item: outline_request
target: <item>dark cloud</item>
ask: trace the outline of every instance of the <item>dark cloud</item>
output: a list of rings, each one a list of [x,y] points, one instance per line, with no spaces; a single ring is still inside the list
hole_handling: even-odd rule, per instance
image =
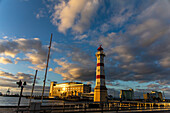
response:
[[[106,83],[107,86],[120,86],[122,85],[118,82],[111,82],[107,80]]]
[[[164,79],[166,80],[158,80],[157,83],[161,84],[159,85],[164,85],[169,86],[170,85],[170,81],[167,79],[168,80]]]
[[[31,84],[34,76],[31,74],[27,74],[19,72],[15,75],[7,72],[1,71],[0,70],[0,75],[1,79],[0,80],[2,84],[5,83],[14,83],[20,81],[18,80],[25,81],[29,84],[30,82]]]
[[[24,60],[28,60],[34,64],[37,64],[43,62],[45,59],[46,51],[44,47],[43,49],[43,47],[40,40],[38,38],[30,39],[18,38],[20,39],[6,40],[0,40],[0,53],[6,55],[6,56],[10,56],[14,58],[17,55],[15,54],[21,53],[25,53],[28,58],[22,59]],[[36,61],[34,61],[34,56],[38,57],[40,58],[40,62]]]
[[[153,88],[154,90],[154,88],[158,90],[160,86],[159,84],[150,84],[146,86],[149,88]]]
[[[34,65],[35,66],[29,66],[29,68],[42,70],[43,69],[45,68],[46,57],[47,57],[48,46],[43,46],[39,38],[28,39],[22,38],[18,38],[20,39],[12,39],[0,40],[0,54],[4,56],[9,56],[9,58],[0,57],[0,63],[6,64],[9,63],[13,63],[13,59],[15,63],[16,64],[21,61],[27,61]],[[56,52],[60,52],[58,48],[60,46],[62,46],[54,42],[53,44],[52,42],[52,53],[58,51]],[[15,58],[17,57],[15,56],[19,54],[24,54],[21,58],[19,57]],[[12,58],[12,59],[10,58],[11,56]]]
[[[54,59],[55,62],[57,62],[57,64],[62,67],[59,67],[55,68],[54,72],[55,72],[62,75],[64,81],[65,80],[71,80],[71,81],[75,80],[86,81],[93,80],[95,77],[95,66],[94,62],[91,62],[91,60],[89,60],[88,54],[81,54],[81,56],[80,58],[80,54],[77,53],[77,56],[75,51],[75,53],[72,52],[71,54],[75,54],[72,57],[72,61],[73,59],[74,63],[68,63],[68,61],[61,59]]]
[[[0,63],[4,64],[13,63],[11,60],[12,59],[1,57],[0,58]]]
[[[169,45],[170,41],[169,37],[170,33],[169,22],[169,15],[170,10],[168,1],[163,2],[158,0],[159,1],[151,1],[146,3],[141,1],[140,3],[144,5],[139,5],[139,2],[133,2],[127,4],[126,1],[111,1],[103,2],[106,4],[111,3],[109,8],[117,5],[118,9],[110,10],[111,11],[119,12],[116,14],[114,14],[106,20],[112,19],[114,21],[107,21],[101,25],[107,27],[106,31],[101,33],[97,31],[100,28],[96,28],[95,35],[96,33],[100,37],[94,38],[90,41],[90,45],[97,47],[101,42],[103,44],[104,50],[106,54],[105,65],[106,79],[110,81],[120,80],[127,81],[136,81],[140,83],[147,82],[170,79],[168,73],[170,72],[169,65],[169,59],[170,55],[169,52],[170,50]],[[55,72],[60,74],[68,80],[74,79],[75,80],[92,80],[96,78],[92,77],[95,75],[95,67],[96,61],[94,57],[91,59],[89,54],[85,54],[89,52],[82,50],[75,50],[71,49],[70,55],[72,63],[68,61],[61,64],[61,68],[56,68]],[[124,29],[120,29],[120,32],[116,33],[115,32],[105,33],[114,28],[114,25],[120,26],[125,24]],[[88,34],[90,38],[90,36],[95,36],[92,34]],[[135,8],[139,8],[139,10],[134,10]],[[108,11],[107,8],[102,10]],[[123,9],[119,11],[119,7]],[[131,22],[131,25],[126,23]],[[56,61],[59,63],[60,60]]]
[[[26,81],[27,83],[27,84],[24,88],[24,94],[30,94],[31,90],[32,90],[32,86],[34,75],[30,74],[27,74],[19,72],[16,74],[15,75],[7,72],[0,71],[0,87],[2,92],[4,89],[4,93],[8,88],[14,93],[19,93],[20,89],[16,83],[17,82],[20,80],[23,82]],[[41,95],[41,92],[43,88],[42,86],[36,85],[39,83],[36,81],[34,92],[34,95]],[[48,95],[50,87],[48,86],[46,86],[45,90],[45,94]]]

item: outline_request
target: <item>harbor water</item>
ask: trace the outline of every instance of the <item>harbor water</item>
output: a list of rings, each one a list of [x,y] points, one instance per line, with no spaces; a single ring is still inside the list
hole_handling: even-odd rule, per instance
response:
[[[0,96],[0,106],[17,106],[18,104],[19,97],[10,97]],[[27,99],[24,97],[22,97],[21,100],[21,104],[19,105],[26,106],[27,106],[29,102],[29,99]]]
[[[10,97],[0,96],[0,106],[17,106],[18,104],[19,97]],[[55,103],[58,104],[56,103],[60,104],[62,102],[59,100],[43,100],[43,105],[50,105]],[[22,97],[21,100],[20,106],[28,106],[29,104],[30,99],[28,99],[24,97]],[[40,100],[34,99],[36,100],[32,99],[31,102],[41,102],[41,100]]]

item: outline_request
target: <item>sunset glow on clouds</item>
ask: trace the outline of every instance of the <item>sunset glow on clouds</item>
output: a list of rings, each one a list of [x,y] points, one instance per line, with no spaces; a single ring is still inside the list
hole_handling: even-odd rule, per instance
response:
[[[1,8],[0,13],[1,18],[0,21],[0,71],[1,82],[0,87],[4,92],[8,87],[14,88],[15,82],[21,79],[29,82],[27,90],[28,91],[32,81],[36,69],[40,70],[38,73],[39,79],[36,81],[39,89],[44,78],[44,71],[46,64],[49,42],[51,32],[53,36],[49,66],[48,79],[52,81],[62,82],[71,81],[81,81],[95,84],[95,76],[96,60],[95,53],[99,45],[102,44],[106,55],[105,60],[105,68],[107,87],[111,93],[113,89],[117,91],[122,89],[134,88],[139,93],[145,91],[157,90],[164,91],[167,96],[170,95],[170,84],[169,80],[170,66],[170,37],[170,1],[166,0],[150,0],[146,1],[130,0],[69,0],[55,1],[51,0],[37,1],[27,0],[29,1],[0,1]],[[46,86],[49,86],[50,81],[48,81]],[[7,9],[2,11],[3,8]],[[41,91],[40,89],[36,91]]]

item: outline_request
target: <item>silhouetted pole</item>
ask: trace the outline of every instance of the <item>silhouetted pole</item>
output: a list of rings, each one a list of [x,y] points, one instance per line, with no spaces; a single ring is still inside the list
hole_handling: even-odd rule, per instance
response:
[[[22,94],[24,86],[26,85],[26,80],[22,85],[22,81],[21,80],[15,84],[18,84],[18,87],[21,87],[20,95],[18,103],[17,112],[18,113],[19,108],[21,99]]]
[[[19,108],[20,104],[21,98],[23,90],[23,86],[21,86],[20,97],[19,96],[18,106]]]
[[[32,85],[32,90],[30,98],[30,100],[29,104],[31,104],[31,101],[34,89],[36,78],[38,70],[36,70],[34,78],[33,87]]]
[[[52,32],[51,34],[50,43],[49,48],[48,55],[46,68],[44,81],[42,82],[44,82],[43,87],[43,89],[41,98],[41,102],[42,104],[44,92],[46,79],[48,67],[48,64],[50,55],[50,51],[52,39]]]

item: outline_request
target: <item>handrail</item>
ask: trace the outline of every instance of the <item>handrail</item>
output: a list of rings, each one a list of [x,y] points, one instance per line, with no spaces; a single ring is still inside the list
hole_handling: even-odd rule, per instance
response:
[[[72,108],[66,107],[64,110],[61,106],[61,109],[45,109],[43,108],[39,110],[35,110],[23,109],[18,110],[18,111],[16,109],[16,112],[21,112],[23,113],[25,111],[31,111],[29,112],[34,111],[34,112],[39,111],[54,111],[59,110],[57,111],[62,110],[60,111],[67,110],[79,110],[77,111],[71,111],[74,112],[80,112],[80,110],[84,110],[83,111],[85,110],[87,112],[91,112],[91,111],[95,112],[96,110],[96,112],[103,111],[119,111],[121,108],[121,111],[129,110],[151,110],[149,109],[145,109],[145,107],[141,107],[140,109],[136,109],[138,108],[135,106],[131,106],[133,107],[114,107],[110,108],[106,107],[101,108],[103,107],[88,108],[83,107],[79,108],[70,107]],[[170,111],[170,107],[162,108],[163,107],[159,108],[160,111],[161,109],[164,110],[169,108]],[[157,107],[152,108],[154,109],[159,109]],[[129,108],[133,108],[134,109],[129,109]]]

